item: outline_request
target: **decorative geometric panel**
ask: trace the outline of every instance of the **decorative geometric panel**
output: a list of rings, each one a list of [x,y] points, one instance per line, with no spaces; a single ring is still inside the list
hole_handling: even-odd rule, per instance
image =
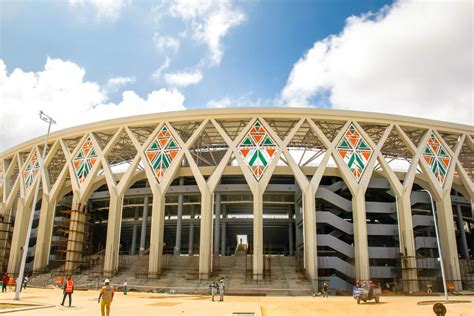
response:
[[[350,169],[357,182],[359,182],[366,167],[373,153],[373,149],[369,146],[365,139],[361,136],[359,131],[355,128],[353,124],[350,125],[336,147],[339,154],[343,159],[348,168]]]
[[[39,171],[40,166],[40,162],[39,162],[36,150],[34,150],[34,152],[32,156],[28,162],[27,161],[26,167],[23,172],[23,174],[25,189],[27,189],[31,186]]]
[[[180,147],[166,125],[165,124],[157,135],[152,141],[145,151],[146,156],[148,161],[154,172],[158,182],[162,182],[161,181],[172,162],[180,150]]]
[[[445,148],[440,142],[438,138],[432,133],[428,140],[427,144],[423,153],[423,157],[430,167],[431,170],[437,179],[441,184],[444,184],[446,174],[451,161],[451,157],[448,153]]]
[[[240,155],[246,163],[258,182],[264,173],[267,167],[271,162],[279,149],[275,142],[267,132],[260,122],[257,120],[253,126],[240,143],[238,147]]]
[[[93,142],[89,136],[84,142],[72,161],[73,163],[74,169],[77,176],[80,184],[84,183],[87,177],[97,160],[97,156],[95,148]]]

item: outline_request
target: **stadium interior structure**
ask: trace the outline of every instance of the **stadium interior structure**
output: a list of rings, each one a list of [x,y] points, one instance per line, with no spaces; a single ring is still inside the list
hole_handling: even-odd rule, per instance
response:
[[[315,109],[260,108],[196,110],[146,115],[105,121],[54,132],[49,136],[39,198],[35,207],[32,234],[29,242],[26,271],[37,276],[71,274],[93,277],[128,278],[129,283],[153,287],[191,289],[207,288],[208,278],[225,277],[234,289],[259,290],[314,291],[326,280],[332,290],[349,291],[356,280],[374,280],[388,289],[409,292],[424,291],[429,284],[436,290],[442,290],[439,256],[432,211],[434,206],[439,229],[440,247],[447,279],[452,289],[474,289],[474,185],[474,130],[472,126],[408,117],[371,113]],[[40,167],[45,137],[38,137],[0,154],[1,191],[0,220],[0,267],[14,276],[18,273]]]

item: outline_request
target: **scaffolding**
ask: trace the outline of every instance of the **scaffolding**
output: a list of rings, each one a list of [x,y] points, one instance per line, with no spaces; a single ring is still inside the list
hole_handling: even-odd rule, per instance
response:
[[[8,266],[8,260],[10,252],[12,235],[13,235],[13,230],[14,218],[10,215],[5,215],[3,213],[0,217],[0,261],[0,265],[1,271],[6,271]]]
[[[50,267],[55,269],[60,274],[64,274],[77,273],[83,270],[99,265],[101,260],[100,255],[93,256],[93,236],[92,231],[93,223],[88,213],[77,210],[62,210],[58,212],[61,216],[55,218],[55,228],[56,237],[51,246],[51,254]],[[72,263],[72,269],[67,269],[68,263]],[[85,216],[80,216],[74,213],[83,213]],[[78,235],[73,238],[72,234]],[[83,229],[78,229],[78,227],[83,227]]]

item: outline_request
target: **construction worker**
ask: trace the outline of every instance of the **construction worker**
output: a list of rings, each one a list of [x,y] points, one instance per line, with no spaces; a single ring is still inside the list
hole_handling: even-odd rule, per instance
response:
[[[325,281],[323,284],[322,290],[323,298],[325,297],[328,298],[328,283]]]
[[[123,291],[123,294],[126,295],[127,295],[128,287],[128,283],[126,279],[125,282],[124,282],[122,287]]]
[[[101,303],[101,313],[102,316],[109,316],[110,314],[110,308],[114,295],[114,289],[110,284],[109,278],[104,281],[105,286],[101,288],[98,300],[99,303]],[[102,298],[102,302],[101,302],[101,298]],[[106,315],[105,313],[106,310]]]
[[[64,286],[63,293],[63,299],[61,305],[64,306],[64,303],[67,295],[69,298],[69,307],[71,307],[72,298],[72,294],[74,290],[74,283],[72,280],[72,276],[68,276],[67,279],[67,280]]]
[[[221,279],[219,284],[219,288],[220,300],[222,303],[224,300],[224,296],[225,286],[224,281],[225,280]]]
[[[7,292],[7,286],[9,282],[9,277],[7,272],[6,272],[3,277],[2,280],[2,293]]]
[[[214,298],[217,292],[218,285],[216,281],[212,281],[209,286],[211,291],[212,299],[213,302],[214,300]]]

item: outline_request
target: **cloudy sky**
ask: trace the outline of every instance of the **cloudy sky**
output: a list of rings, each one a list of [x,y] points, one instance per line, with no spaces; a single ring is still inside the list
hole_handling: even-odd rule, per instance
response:
[[[104,119],[155,112],[214,107],[282,106],[332,108],[401,114],[474,125],[473,100],[473,3],[469,0],[436,1],[264,0],[259,1],[201,0],[140,1],[136,0],[90,0],[48,1],[0,0],[0,152],[21,142],[43,134],[47,126],[37,117],[40,108],[57,120],[54,130]]]

